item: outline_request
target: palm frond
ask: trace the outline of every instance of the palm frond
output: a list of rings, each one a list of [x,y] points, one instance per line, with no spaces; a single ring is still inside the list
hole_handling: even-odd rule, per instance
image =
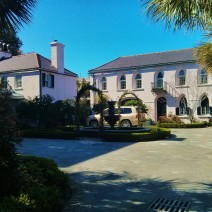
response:
[[[167,27],[170,28],[173,24],[175,30],[184,27],[188,30],[193,30],[197,28],[206,29],[207,27],[212,25],[212,1],[204,0],[198,0],[200,1],[194,0],[140,0],[142,1],[145,8],[146,13],[152,20],[156,22],[161,21],[165,21]]]
[[[207,42],[203,43],[196,48],[195,51],[194,58],[195,56],[196,61],[200,64],[202,68],[206,70],[207,72],[212,74],[212,43],[208,43]]]
[[[1,31],[5,31],[17,29],[24,26],[22,25],[30,22],[32,14],[33,8],[34,8],[37,1],[38,0],[0,0],[0,29]]]

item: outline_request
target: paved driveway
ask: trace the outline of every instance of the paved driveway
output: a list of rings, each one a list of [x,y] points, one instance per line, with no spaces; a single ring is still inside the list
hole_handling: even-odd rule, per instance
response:
[[[203,129],[172,129],[172,138],[165,140],[150,142],[131,143],[115,142],[102,142],[92,139],[84,139],[77,141],[72,141],[41,139],[24,139],[22,145],[18,151],[24,154],[41,156],[50,158],[55,160],[60,168],[69,174],[74,191],[73,199],[67,204],[65,211],[144,211],[148,204],[155,198],[165,198],[186,201],[192,201],[190,211],[212,211],[212,128],[205,128]]]

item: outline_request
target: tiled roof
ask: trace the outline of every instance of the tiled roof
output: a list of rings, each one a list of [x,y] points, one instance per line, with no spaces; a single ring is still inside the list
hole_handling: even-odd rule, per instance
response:
[[[1,61],[0,62],[0,72],[12,72],[22,70],[38,69],[51,71],[52,72],[56,72],[56,68],[51,65],[51,60],[48,59],[36,53],[29,53],[31,54],[26,54],[10,57],[12,58],[5,59]],[[68,74],[73,76],[77,76],[78,75],[66,69],[65,70],[65,74]]]
[[[99,67],[93,69],[88,72],[93,73],[102,71],[115,70],[116,70],[132,68],[145,67],[149,67],[161,65],[178,63],[189,62],[194,62],[193,53],[193,49],[191,48],[189,49],[177,50],[173,51],[161,52],[157,53],[145,54],[130,56],[120,57]]]

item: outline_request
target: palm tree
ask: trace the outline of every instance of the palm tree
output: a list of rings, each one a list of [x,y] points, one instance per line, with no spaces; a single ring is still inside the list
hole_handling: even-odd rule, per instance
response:
[[[196,48],[195,53],[195,55],[194,55],[197,62],[206,70],[210,73],[212,74],[212,43],[206,43],[208,42],[204,43]]]
[[[184,26],[188,30],[194,30],[198,28],[207,31],[207,35],[209,39],[208,41],[203,43],[195,49],[195,53],[194,56],[197,62],[206,70],[212,74],[212,45],[211,41],[212,37],[212,1],[206,0],[197,0],[199,1],[193,0],[142,0],[146,9],[147,16],[149,16],[152,20],[156,22],[161,21],[165,21],[166,25],[169,29],[174,25],[174,30],[183,28]]]
[[[189,30],[193,30],[197,28],[204,29],[204,30],[211,26],[212,22],[212,1],[206,0],[197,0],[199,1],[193,0],[140,0],[143,1],[146,8],[147,16],[148,16],[152,19],[157,22],[163,20],[166,22],[166,25],[169,29],[174,23],[174,29],[178,29],[184,27]]]
[[[30,22],[32,14],[32,11],[36,4],[37,0],[0,0],[0,31],[5,32],[9,31],[7,30],[11,30],[16,31],[14,30],[18,29],[23,26],[24,22],[26,24]]]

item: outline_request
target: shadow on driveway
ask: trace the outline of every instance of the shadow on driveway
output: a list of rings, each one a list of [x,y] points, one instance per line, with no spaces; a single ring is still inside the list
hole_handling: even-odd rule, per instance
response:
[[[178,190],[174,189],[176,184],[184,186],[183,182],[173,180],[171,181],[166,181],[157,178],[153,179],[147,179],[139,180],[131,176],[127,171],[122,174],[115,174],[111,172],[77,172],[79,173],[69,174],[70,178],[75,180],[75,184],[73,186],[74,193],[72,198],[66,206],[64,211],[69,211],[73,210],[80,211],[146,211],[147,206],[156,198],[165,198],[174,200],[191,201],[191,211],[196,211],[201,212],[212,211],[212,184],[197,183],[194,186],[199,189],[193,190],[190,188]],[[75,187],[76,184],[80,187]]]
[[[67,141],[69,140],[51,139],[38,139],[24,138],[22,144],[17,148],[19,153],[26,155],[31,155],[48,158],[53,159],[61,168],[74,165],[105,154],[115,151],[119,149],[123,148],[136,143],[128,142],[102,142],[98,139],[89,139],[73,140]]]

